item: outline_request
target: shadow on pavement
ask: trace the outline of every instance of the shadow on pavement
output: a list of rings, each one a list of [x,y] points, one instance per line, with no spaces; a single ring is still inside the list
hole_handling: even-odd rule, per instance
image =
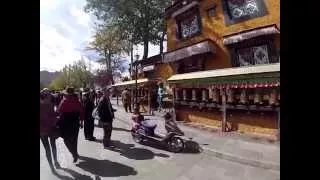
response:
[[[132,167],[122,164],[115,162],[114,162],[107,160],[100,160],[88,157],[79,156],[81,161],[76,166],[84,170],[93,174],[97,177],[116,177],[123,176],[136,175],[137,171]]]
[[[57,177],[62,180],[92,180],[94,179],[89,176],[85,175],[84,175],[70,169],[64,168],[59,168],[62,170],[69,173],[73,178],[59,174],[56,172],[53,174]]]
[[[192,153],[196,154],[197,153],[201,153],[203,150],[199,144],[197,142],[189,140],[185,140],[185,149],[181,152],[184,153]]]
[[[113,127],[113,129],[111,130],[118,131],[131,132],[131,130],[125,129],[123,128]]]
[[[119,141],[112,141],[111,146],[107,149],[115,152],[119,152],[121,156],[123,156],[129,159],[139,160],[143,160],[152,159],[156,156],[166,158],[170,157],[169,155],[161,153],[155,153],[147,149],[141,148],[136,148],[134,144],[126,144]]]
[[[201,153],[203,150],[197,142],[189,140],[184,140],[185,146],[185,147],[182,152],[179,153],[187,153],[194,154]],[[145,142],[142,144],[153,148],[154,148],[166,151],[169,151],[166,146],[162,145],[159,143],[148,141],[149,142]]]

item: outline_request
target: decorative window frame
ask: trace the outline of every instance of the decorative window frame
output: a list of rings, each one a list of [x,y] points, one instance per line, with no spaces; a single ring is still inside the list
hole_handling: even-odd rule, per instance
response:
[[[245,16],[240,18],[234,19],[230,13],[228,2],[227,1],[229,0],[222,0],[223,13],[224,15],[225,23],[227,26],[238,23],[248,20],[254,19],[255,18],[262,17],[268,14],[267,8],[265,2],[265,0],[255,0],[257,3],[259,10],[259,12],[252,15]]]
[[[181,40],[185,40],[190,39],[196,36],[198,36],[202,34],[202,23],[199,6],[197,5],[195,5],[187,11],[183,13],[178,15],[175,17],[176,23],[176,35],[177,39]],[[184,19],[189,18],[193,16],[197,16],[198,24],[199,31],[188,37],[184,38],[182,37],[181,30],[181,21],[186,20]]]
[[[253,47],[254,46],[267,45],[268,50],[269,64],[276,63],[280,62],[279,55],[277,48],[276,50],[275,37],[270,35],[268,36],[258,37],[238,43],[229,45],[228,48],[229,48],[229,52],[231,56],[231,61],[232,67],[240,67],[240,64],[238,54],[238,50],[240,49]]]

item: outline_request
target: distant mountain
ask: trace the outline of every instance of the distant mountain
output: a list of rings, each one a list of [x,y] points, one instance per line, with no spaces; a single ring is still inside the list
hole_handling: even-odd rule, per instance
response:
[[[40,71],[40,82],[43,86],[48,87],[52,81],[53,80],[61,73],[59,72],[52,72],[44,71]]]

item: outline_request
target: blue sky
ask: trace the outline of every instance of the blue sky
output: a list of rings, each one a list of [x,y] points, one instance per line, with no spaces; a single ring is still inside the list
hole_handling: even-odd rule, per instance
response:
[[[40,3],[40,70],[56,71],[62,69],[63,65],[69,64],[80,59],[81,57],[85,60],[90,63],[93,69],[104,68],[95,62],[96,58],[95,53],[83,51],[94,34],[93,26],[95,19],[94,17],[84,12],[83,9],[86,3],[86,0],[41,0]],[[158,46],[151,45],[149,49],[149,57],[158,54],[159,50]],[[143,48],[142,46],[138,46],[138,52],[141,58]]]

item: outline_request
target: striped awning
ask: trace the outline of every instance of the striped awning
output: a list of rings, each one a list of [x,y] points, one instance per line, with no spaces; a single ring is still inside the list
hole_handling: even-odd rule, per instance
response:
[[[280,86],[280,63],[275,64],[251,66],[245,67],[229,68],[214,70],[195,72],[192,73],[178,74],[171,76],[168,80],[169,83],[173,85],[175,84],[181,86],[191,84],[209,84],[214,88],[246,88],[269,87],[273,87]]]
[[[280,34],[280,30],[275,26],[277,25],[271,25],[273,26],[264,27],[257,29],[251,30],[241,33],[239,33],[235,35],[228,35],[224,37],[223,43],[226,45],[228,45],[241,42],[242,41],[253,38],[264,35],[276,34]]]
[[[215,53],[216,51],[216,49],[211,40],[206,40],[199,43],[186,47],[173,51],[165,53],[164,55],[163,62],[166,63],[172,62],[184,59],[188,57],[200,54],[209,53],[207,52]]]
[[[135,84],[135,80],[132,80],[128,81],[122,82],[112,85],[112,87],[123,86],[127,85],[131,85]],[[147,78],[143,78],[145,79],[138,79],[137,82],[138,84],[145,83],[149,81]]]

